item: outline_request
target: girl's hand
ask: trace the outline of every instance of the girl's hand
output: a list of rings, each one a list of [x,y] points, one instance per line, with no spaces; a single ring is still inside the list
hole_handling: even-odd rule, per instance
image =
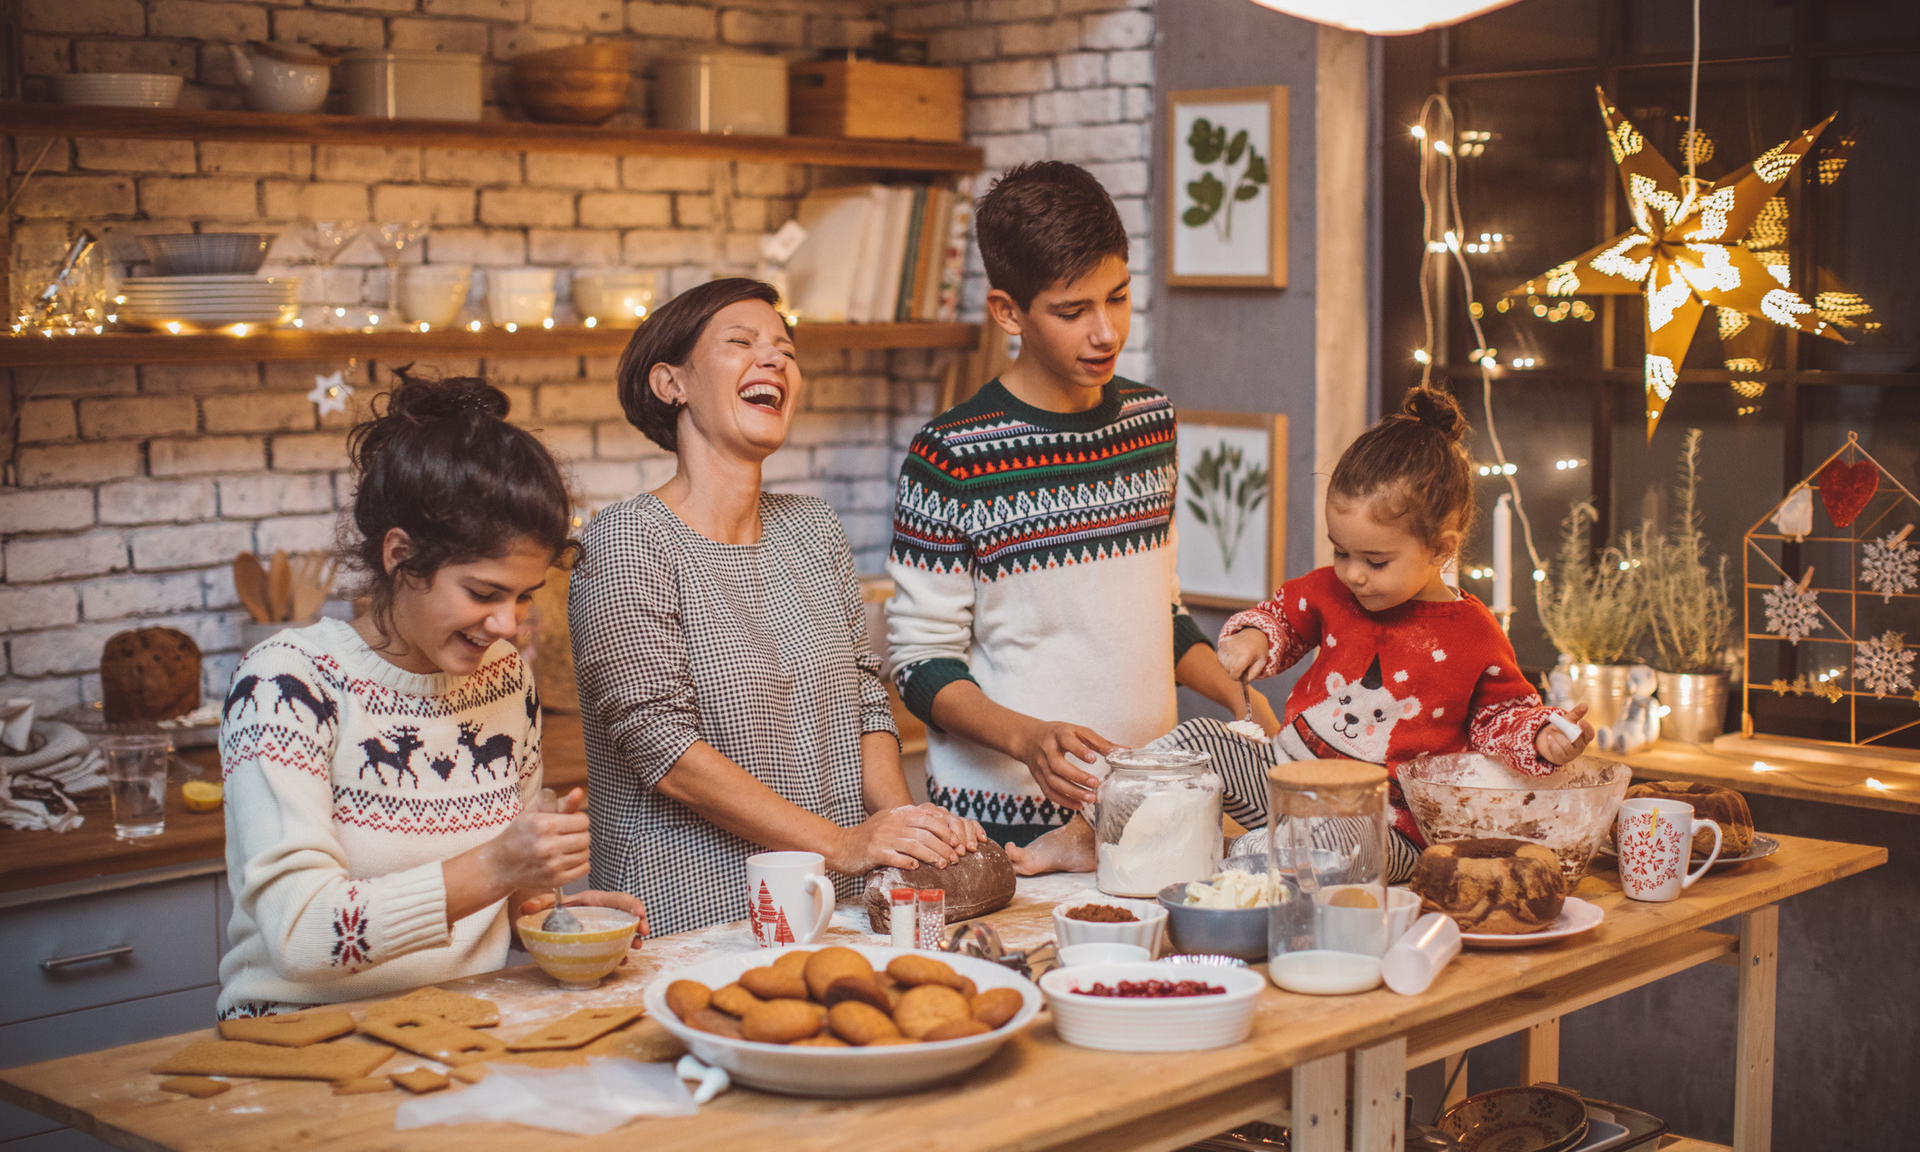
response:
[[[1077,811],[1084,805],[1095,801],[1099,780],[1081,766],[1120,748],[1089,728],[1065,722],[1036,721],[1020,742],[1016,757],[1026,764],[1046,798],[1068,811]]]
[[[583,876],[589,869],[590,838],[588,817],[576,811],[585,795],[578,787],[560,801],[558,812],[524,811],[502,833],[484,847],[489,876],[499,888],[509,890],[558,888]]]
[[[944,809],[929,803],[915,806],[901,806],[878,812],[857,826],[840,830],[839,846],[826,862],[828,869],[842,875],[861,876],[879,867],[913,868],[924,862],[943,867],[958,861],[973,845],[979,826],[954,816]]]
[[[647,916],[643,903],[636,897],[626,893],[595,890],[586,890],[566,897],[565,904],[569,907],[606,907],[630,913],[638,917],[639,922],[631,949],[638,950],[648,932]],[[519,905],[518,917],[543,911],[554,905],[551,892],[526,899]]]
[[[1565,719],[1578,725],[1581,734],[1577,740],[1569,738],[1551,723],[1543,725],[1536,738],[1536,749],[1543,760],[1556,765],[1563,765],[1575,759],[1588,747],[1595,735],[1594,729],[1584,718],[1588,710],[1587,704],[1579,704],[1567,712]]]
[[[1249,682],[1256,678],[1268,661],[1268,641],[1265,633],[1256,628],[1243,628],[1221,642],[1218,649],[1219,660],[1230,676],[1243,682]]]

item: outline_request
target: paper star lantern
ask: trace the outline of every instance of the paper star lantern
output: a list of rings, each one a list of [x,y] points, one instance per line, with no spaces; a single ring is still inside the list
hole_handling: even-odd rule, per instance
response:
[[[1571,296],[1588,294],[1643,295],[1645,302],[1645,379],[1649,441],[1676,384],[1678,371],[1707,306],[1838,339],[1844,338],[1786,283],[1785,265],[1770,266],[1741,243],[1754,221],[1833,117],[1759,156],[1754,162],[1712,183],[1679,174],[1597,88],[1612,154],[1619,170],[1634,228],[1510,291],[1507,295]]]

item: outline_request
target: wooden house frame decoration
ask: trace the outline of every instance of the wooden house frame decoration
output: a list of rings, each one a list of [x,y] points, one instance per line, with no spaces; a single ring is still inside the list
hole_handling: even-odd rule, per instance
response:
[[[1857,434],[1849,432],[1846,442],[1763,516],[1742,538],[1743,678],[1741,735],[1722,736],[1716,746],[1754,753],[1761,743],[1809,748],[1912,769],[1920,765],[1920,674],[1906,656],[1909,681],[1895,690],[1882,675],[1876,692],[1860,661],[1885,652],[1889,634],[1910,653],[1920,650],[1920,589],[1900,585],[1873,587],[1864,580],[1862,562],[1870,548],[1882,556],[1886,547],[1920,549],[1920,499],[1860,445]],[[1876,485],[1846,526],[1836,524],[1820,479],[1836,461],[1865,475],[1861,462],[1871,465]],[[1794,642],[1768,626],[1767,598],[1781,595],[1788,583],[1814,598],[1816,610],[1805,614],[1806,633]],[[1804,489],[1812,495],[1810,530],[1802,537],[1782,529],[1781,515]]]

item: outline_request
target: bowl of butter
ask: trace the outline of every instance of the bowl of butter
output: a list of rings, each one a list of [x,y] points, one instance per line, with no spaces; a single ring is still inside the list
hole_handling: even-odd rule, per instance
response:
[[[1211,880],[1171,884],[1158,893],[1158,903],[1168,911],[1167,933],[1175,953],[1223,955],[1255,963],[1269,958],[1269,907],[1287,898],[1287,890],[1279,874],[1233,869],[1217,873]]]

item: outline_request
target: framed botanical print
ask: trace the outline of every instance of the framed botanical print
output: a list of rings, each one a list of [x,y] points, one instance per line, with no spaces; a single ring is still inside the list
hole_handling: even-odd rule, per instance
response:
[[[1272,597],[1284,567],[1286,485],[1287,417],[1283,415],[1179,410],[1178,449],[1179,472],[1175,524],[1178,535],[1177,573],[1184,604],[1238,610]]]
[[[1283,86],[1178,91],[1169,95],[1165,190],[1169,213],[1167,282],[1170,286],[1283,288],[1286,284],[1288,89]]]

